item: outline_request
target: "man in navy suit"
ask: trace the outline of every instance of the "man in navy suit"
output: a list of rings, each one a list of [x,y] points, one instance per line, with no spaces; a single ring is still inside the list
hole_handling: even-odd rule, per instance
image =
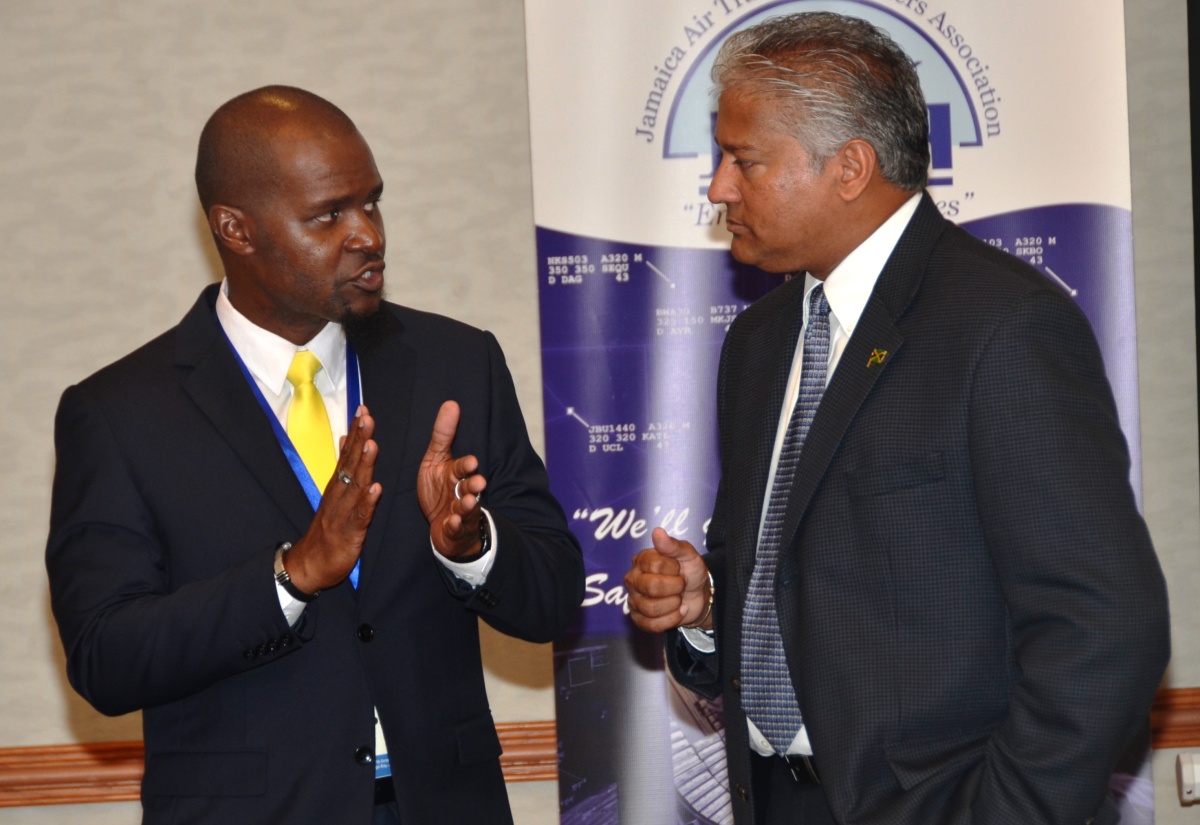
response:
[[[722,474],[705,554],[659,530],[626,577],[632,619],[645,630],[668,631],[667,652],[675,676],[706,696],[723,696],[735,821],[741,823],[937,825],[1116,822],[1106,783],[1116,761],[1143,724],[1170,653],[1164,580],[1129,484],[1129,456],[1096,342],[1086,319],[1066,294],[1034,270],[946,222],[924,190],[929,159],[926,108],[912,63],[888,36],[862,20],[824,12],[776,17],[730,37],[712,70],[720,95],[715,137],[723,154],[708,196],[724,206],[735,259],[793,277],[738,317],[723,347],[717,397]]]
[[[216,111],[201,134],[196,174],[200,199],[224,266],[225,281],[207,288],[179,326],[63,393],[56,422],[57,459],[47,560],[53,605],[73,686],[104,714],[143,710],[146,764],[142,795],[146,823],[511,823],[497,737],[484,688],[477,619],[524,640],[547,641],[568,626],[582,598],[582,558],[528,437],[502,353],[492,335],[448,319],[383,302],[385,240],[380,206],[383,184],[369,148],[348,117],[328,101],[293,87],[267,87],[238,96]],[[309,413],[328,420],[315,438]]]

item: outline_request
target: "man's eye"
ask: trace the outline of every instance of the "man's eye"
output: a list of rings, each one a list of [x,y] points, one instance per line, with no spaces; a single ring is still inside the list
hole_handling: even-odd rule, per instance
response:
[[[377,206],[381,200],[381,198],[377,198],[366,203],[364,207],[364,211],[370,213],[374,212]]]
[[[337,220],[340,216],[340,210],[331,210],[331,211],[322,215],[317,217],[316,220],[323,223],[331,223]]]

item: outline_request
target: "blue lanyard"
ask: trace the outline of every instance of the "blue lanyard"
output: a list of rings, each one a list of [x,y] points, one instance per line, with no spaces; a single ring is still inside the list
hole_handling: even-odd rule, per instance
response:
[[[319,506],[322,495],[299,454],[247,367],[229,338],[224,335],[238,365],[254,394],[260,406],[266,414],[276,438],[293,472],[315,512]],[[346,344],[347,418],[347,433],[354,426],[355,414],[361,402],[361,394],[357,356],[352,344],[347,339]],[[361,558],[348,576],[353,586],[357,588],[359,582]]]

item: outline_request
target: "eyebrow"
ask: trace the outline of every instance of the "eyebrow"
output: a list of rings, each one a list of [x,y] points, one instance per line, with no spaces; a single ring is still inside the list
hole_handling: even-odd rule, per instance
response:
[[[353,195],[342,195],[321,200],[311,204],[310,209],[326,211],[342,207],[359,199]],[[372,188],[367,194],[367,200],[376,200],[380,198],[383,192],[384,185],[381,181],[378,186]]]

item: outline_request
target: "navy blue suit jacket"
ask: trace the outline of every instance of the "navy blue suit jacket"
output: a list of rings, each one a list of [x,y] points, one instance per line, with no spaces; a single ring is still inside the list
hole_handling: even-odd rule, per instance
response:
[[[439,316],[384,304],[375,346],[360,349],[363,396],[377,422],[377,478],[384,490],[363,548],[360,588],[344,582],[309,604],[295,629],[284,620],[272,575],[273,548],[304,535],[313,513],[215,320],[215,286],[208,288],[178,327],[63,393],[56,422],[57,461],[47,559],[54,612],[65,649],[70,683],[99,710],[112,715],[143,709],[146,762],[142,793],[146,823],[369,823],[373,801],[373,767],[355,758],[360,748],[373,748],[374,708],[378,709],[389,747],[400,817],[407,822],[511,823],[480,660],[477,617],[518,638],[546,642],[568,625],[582,599],[582,558],[527,435],[502,353],[491,335]],[[463,408],[453,452],[476,455],[489,484],[483,500],[495,520],[500,553],[483,588],[458,587],[433,556],[428,529],[414,490],[437,408],[451,398]]]
[[[944,220],[926,195],[882,272],[828,387],[804,446],[786,516],[776,595],[789,668],[833,812],[846,825],[979,825],[1112,823],[1116,815],[1105,789],[1115,761],[1145,720],[1169,655],[1167,599],[1162,574],[1129,485],[1129,456],[1092,328],[1072,301],[1041,274]],[[668,647],[676,674],[704,693],[723,694],[737,822],[752,822],[748,744],[739,685],[754,676],[740,669],[741,616],[751,573],[770,457],[802,311],[803,278],[775,289],[736,319],[723,349],[718,389],[722,478],[707,541],[716,582],[718,656],[700,657],[675,639]]]

